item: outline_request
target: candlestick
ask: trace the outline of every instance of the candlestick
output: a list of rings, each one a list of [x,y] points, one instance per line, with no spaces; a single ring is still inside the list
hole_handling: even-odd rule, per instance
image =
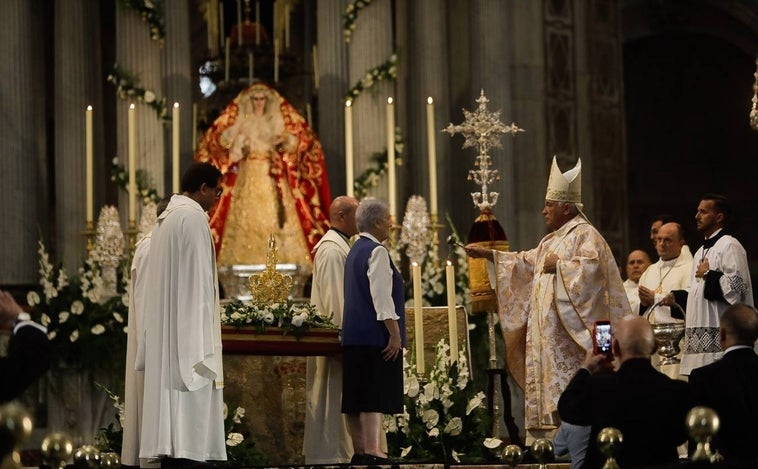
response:
[[[179,103],[175,102],[173,106],[172,121],[172,193],[179,193],[179,152],[180,148],[179,135],[180,125],[179,121],[180,117],[179,108]]]
[[[313,72],[313,79],[314,89],[318,91],[319,85],[319,77],[318,56],[318,52],[317,45],[314,44],[312,48]]]
[[[89,104],[86,109],[85,118],[85,175],[86,197],[86,221],[88,224],[93,222],[93,108]]]
[[[394,126],[394,109],[393,98],[389,97],[387,100],[387,144],[388,166],[388,195],[390,212],[391,216],[397,215],[396,198],[395,151],[394,138],[395,131]]]
[[[225,82],[229,82],[230,76],[230,39],[228,36],[225,41]]]
[[[345,104],[345,150],[346,172],[346,195],[350,197],[354,197],[354,185],[353,136],[352,111],[352,100],[347,100]]]
[[[237,0],[237,21],[238,25],[237,34],[238,43],[237,44],[238,47],[242,45],[244,41],[243,35],[242,22],[242,11],[241,0]]]
[[[128,190],[128,209],[129,221],[132,222],[136,221],[136,195],[137,191],[136,180],[136,157],[135,134],[135,106],[132,102],[129,107],[128,116],[128,173],[129,177]]]
[[[261,33],[260,10],[260,1],[256,0],[255,9],[256,34],[256,46],[260,46],[261,37]]]
[[[274,80],[273,78],[274,83],[278,83],[279,73],[279,40],[275,38],[274,43]]]
[[[456,311],[455,277],[454,268],[451,261],[447,261],[446,270],[447,301],[448,303],[448,311],[449,333],[450,339],[451,361],[456,362],[458,358],[457,318]]]
[[[197,145],[197,116],[198,110],[197,103],[193,103],[192,108],[192,146],[193,152]]]
[[[312,108],[310,103],[306,103],[306,117],[308,125],[312,127],[313,126],[312,119]]]
[[[432,97],[428,97],[427,102],[427,133],[428,155],[430,190],[429,200],[430,202],[430,213],[434,215],[438,214],[437,197],[437,180],[435,131],[434,118],[434,106]]]
[[[248,80],[249,84],[253,84],[254,59],[253,52],[249,50],[248,55]]]
[[[417,374],[423,375],[425,370],[424,355],[423,326],[422,292],[421,281],[421,266],[416,262],[412,262],[413,294],[414,316],[414,330]]]

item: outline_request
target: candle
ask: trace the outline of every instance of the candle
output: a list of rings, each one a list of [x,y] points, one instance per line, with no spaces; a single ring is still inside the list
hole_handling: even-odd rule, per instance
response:
[[[86,208],[86,219],[87,225],[93,222],[93,108],[89,104],[86,109],[85,118],[85,164]]]
[[[274,83],[278,83],[279,73],[279,40],[275,38],[274,43]]]
[[[260,1],[256,0],[255,8],[256,38],[256,46],[260,46],[261,37],[261,33],[260,10]]]
[[[248,55],[248,81],[250,85],[251,83],[252,85],[253,81],[254,61],[253,52],[249,50]]]
[[[427,102],[427,133],[428,157],[430,189],[430,193],[429,197],[430,201],[430,211],[432,215],[438,215],[437,196],[436,146],[435,139],[434,110],[434,106],[432,97],[428,97]]]
[[[394,109],[393,98],[389,97],[387,100],[387,146],[388,168],[388,193],[390,213],[393,218],[397,215],[396,198],[395,191],[396,193],[395,155],[394,136]]]
[[[137,191],[136,180],[136,157],[135,134],[135,106],[132,102],[129,107],[128,116],[128,173],[129,177],[128,188],[128,214],[130,223],[136,222],[136,195]]]
[[[455,277],[454,268],[451,262],[447,260],[446,271],[447,301],[448,303],[448,315],[451,357],[451,361],[456,362],[458,358],[457,318],[456,311]]]
[[[421,281],[421,266],[416,262],[412,262],[413,301],[414,309],[414,330],[417,374],[423,375],[425,370],[424,355],[423,326],[422,292]]]
[[[289,3],[285,4],[284,15],[285,23],[284,27],[285,35],[285,50],[288,50],[290,46],[290,7]]]
[[[228,82],[230,78],[230,39],[228,36],[225,41],[225,81]]]
[[[306,116],[308,125],[312,127],[312,108],[310,103],[306,103]]]
[[[238,41],[237,45],[238,47],[242,45],[244,41],[243,35],[242,22],[242,11],[241,0],[237,0],[237,24],[238,22],[237,37]]]
[[[225,32],[224,13],[224,7],[223,2],[219,2],[219,45],[222,49],[225,45],[226,36]]]
[[[179,131],[180,127],[179,118],[180,120],[179,107],[179,103],[175,102],[173,106],[172,123],[172,193],[179,193],[179,154],[180,146],[179,137],[180,133]]]
[[[346,172],[346,195],[350,197],[354,197],[354,185],[353,136],[352,111],[352,100],[347,100],[345,104],[345,150]]]
[[[192,150],[194,151],[197,145],[197,111],[198,113],[197,103],[193,103],[192,108]]]
[[[312,49],[313,71],[314,89],[318,91],[319,85],[319,77],[318,56],[318,52],[317,47],[314,43]]]

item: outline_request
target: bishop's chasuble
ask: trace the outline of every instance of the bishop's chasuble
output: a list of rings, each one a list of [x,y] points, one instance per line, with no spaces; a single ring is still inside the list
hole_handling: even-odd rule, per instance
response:
[[[505,339],[507,365],[514,379],[525,391],[525,411],[527,439],[541,437],[556,428],[560,422],[557,411],[559,397],[575,372],[580,368],[586,352],[592,345],[591,331],[595,320],[609,320],[614,323],[631,311],[616,262],[606,242],[597,230],[581,216],[577,216],[543,239],[535,249],[522,252],[495,252],[496,286],[499,308],[500,323]],[[545,257],[554,252],[559,258],[555,273],[543,273]]]
[[[307,362],[306,387],[306,399],[303,452],[306,464],[325,464],[348,463],[353,453],[352,441],[349,434],[345,415],[341,413],[342,389],[342,360],[340,355],[335,357],[308,357]],[[311,302],[322,315],[332,315],[332,320],[338,327],[342,326],[344,298],[344,279],[345,261],[350,247],[345,239],[336,231],[330,228],[314,248],[314,257]]]
[[[145,362],[144,398],[140,447],[140,459],[164,456],[200,461],[226,460],[222,389],[223,380],[218,283],[213,241],[207,215],[198,203],[184,195],[174,195],[153,230],[146,272],[147,285],[144,304]]]

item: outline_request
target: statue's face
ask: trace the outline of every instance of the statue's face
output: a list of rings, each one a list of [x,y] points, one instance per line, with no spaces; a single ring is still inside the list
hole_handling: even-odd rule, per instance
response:
[[[267,99],[266,95],[262,93],[254,93],[251,99],[253,106],[253,110],[255,114],[260,115],[264,113]]]

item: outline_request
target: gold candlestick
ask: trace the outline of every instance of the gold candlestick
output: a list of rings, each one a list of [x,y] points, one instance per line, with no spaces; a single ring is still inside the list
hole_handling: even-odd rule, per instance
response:
[[[80,232],[85,236],[86,240],[86,248],[88,254],[94,249],[94,238],[96,233],[93,220],[86,221],[86,228]]]
[[[133,218],[128,221],[128,226],[127,233],[129,241],[129,248],[130,256],[133,254],[136,243],[136,240],[138,232],[136,222]]]

